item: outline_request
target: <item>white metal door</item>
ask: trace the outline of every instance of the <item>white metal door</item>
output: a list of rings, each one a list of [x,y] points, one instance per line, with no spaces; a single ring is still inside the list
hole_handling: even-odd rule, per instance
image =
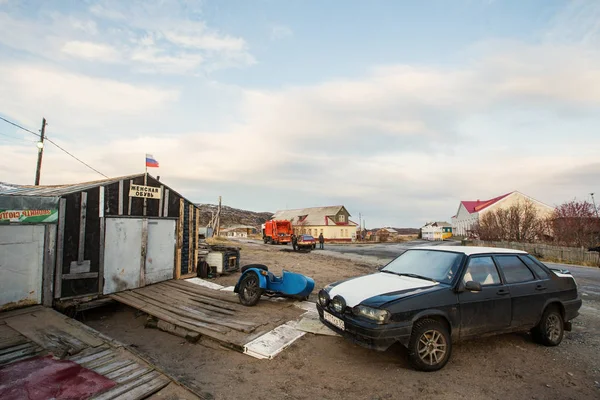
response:
[[[140,274],[142,263],[141,253],[142,235],[142,218],[106,218],[105,235],[104,276],[104,284],[103,293],[108,294],[135,288],[140,287]]]
[[[2,225],[0,229],[0,309],[41,303],[42,289],[42,279],[44,248],[44,239],[45,225]]]
[[[172,279],[174,276],[174,258],[176,242],[175,229],[176,231],[176,220],[158,219],[148,219],[148,233],[147,248],[145,270],[145,281],[146,285]]]

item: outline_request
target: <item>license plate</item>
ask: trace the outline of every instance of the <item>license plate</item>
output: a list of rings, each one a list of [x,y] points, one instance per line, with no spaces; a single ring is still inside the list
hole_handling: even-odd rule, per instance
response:
[[[332,324],[338,328],[342,330],[345,330],[345,325],[344,321],[324,311],[324,319]]]

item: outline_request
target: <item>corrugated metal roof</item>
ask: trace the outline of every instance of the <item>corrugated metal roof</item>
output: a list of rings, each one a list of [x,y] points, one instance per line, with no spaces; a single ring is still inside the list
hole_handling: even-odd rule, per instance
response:
[[[484,209],[515,192],[511,192],[506,194],[499,196],[489,200],[482,201],[478,200],[474,201],[461,201],[467,211],[472,214],[472,213],[481,211]]]
[[[326,225],[329,221],[326,224],[326,219],[330,219],[329,217],[335,216],[339,212],[343,206],[339,205],[337,206],[319,207],[307,208],[303,209],[283,210],[278,211],[273,215],[272,219],[277,220],[289,220],[294,225],[318,226],[322,225]],[[330,223],[335,224],[335,223],[332,219]]]
[[[58,197],[87,190],[96,187],[109,185],[124,180],[128,180],[144,176],[144,174],[135,174],[137,175],[132,175],[87,182],[74,184],[56,185],[42,185],[38,186],[30,185],[18,185],[0,182],[0,194],[4,195],[27,196],[41,196]]]

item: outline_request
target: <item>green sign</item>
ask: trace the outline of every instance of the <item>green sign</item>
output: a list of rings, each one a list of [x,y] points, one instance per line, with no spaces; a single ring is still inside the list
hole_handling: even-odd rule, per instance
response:
[[[21,210],[4,210],[0,209],[0,223],[21,223],[25,224],[46,223],[56,223],[58,218],[58,210],[39,210],[35,209]]]

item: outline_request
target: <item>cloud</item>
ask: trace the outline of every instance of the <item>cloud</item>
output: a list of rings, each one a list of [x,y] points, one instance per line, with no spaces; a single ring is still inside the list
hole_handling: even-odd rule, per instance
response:
[[[117,50],[110,46],[104,44],[98,43],[78,41],[70,41],[65,43],[61,50],[62,52],[74,57],[90,60],[96,60],[106,62],[115,62],[120,60],[120,56]]]
[[[410,222],[386,223],[415,225],[422,219],[443,219],[452,215],[459,199],[492,197],[512,190],[520,190],[548,203],[555,203],[577,191],[588,191],[583,175],[573,175],[572,184],[548,190],[540,187],[540,182],[551,183],[568,165],[588,171],[598,158],[590,151],[576,154],[546,151],[546,143],[551,142],[558,147],[578,146],[569,140],[570,127],[556,122],[567,120],[580,121],[582,112],[599,124],[595,111],[600,105],[598,93],[600,62],[598,54],[578,47],[540,45],[535,46],[509,42],[489,42],[496,52],[482,52],[478,46],[471,51],[476,56],[471,63],[452,68],[421,67],[409,65],[391,65],[374,67],[362,77],[272,90],[229,88],[231,97],[242,99],[238,109],[226,111],[238,116],[218,130],[171,130],[155,136],[133,127],[127,137],[112,136],[106,143],[81,148],[92,165],[103,165],[102,173],[113,176],[139,172],[141,149],[153,153],[161,162],[160,175],[189,186],[179,189],[194,191],[196,185],[237,187],[245,184],[257,188],[275,187],[294,194],[300,207],[303,199],[349,204],[381,214],[402,215]],[[41,70],[19,69],[9,68],[1,73],[13,84],[6,92],[22,94],[11,102],[27,104],[52,101],[70,112],[95,115],[136,114],[145,119],[153,110],[160,112],[177,100],[177,92],[151,87],[140,87]],[[45,176],[54,183],[67,179],[60,167],[50,163]],[[600,147],[600,137],[590,135],[585,148]],[[258,194],[247,194],[248,201],[262,204]],[[39,94],[39,82],[53,82]],[[282,208],[283,204],[273,204],[262,208]],[[542,122],[538,119],[538,112],[545,112]],[[537,66],[541,59],[545,67]]]
[[[93,14],[99,17],[118,21],[126,19],[125,15],[117,10],[116,7],[107,7],[101,3],[97,3],[92,5],[89,10]]]
[[[76,11],[47,13],[43,11],[19,14],[0,11],[0,44],[55,62],[65,62],[68,58],[92,61],[99,63],[119,63],[135,72],[196,75],[200,72],[210,72],[221,69],[248,66],[256,63],[244,38],[223,33],[211,28],[204,22],[195,18],[189,7],[183,7],[180,2],[166,0],[157,3],[100,1],[94,4],[84,12]]]
[[[149,151],[161,162],[161,180],[197,201],[208,201],[208,195],[223,194],[231,205],[272,211],[278,208],[345,203],[355,215],[360,210],[372,225],[417,226],[427,220],[451,218],[460,199],[492,197],[516,189],[551,204],[591,192],[596,181],[600,95],[600,55],[598,48],[581,43],[545,40],[535,44],[509,40],[485,40],[465,50],[465,63],[442,66],[396,63],[374,66],[361,75],[273,89],[238,87],[215,82],[199,88],[192,78],[179,88],[157,85],[155,78],[137,74],[131,82],[86,76],[66,69],[22,63],[0,65],[0,92],[12,94],[0,98],[0,109],[30,127],[39,125],[38,116],[52,116],[49,135],[65,130],[70,136],[59,137],[62,144],[111,177],[141,172],[141,155]],[[116,9],[133,22],[125,32],[127,52],[107,39],[107,43],[129,57],[134,71],[187,74],[224,65],[247,65],[253,61],[246,42],[210,29],[197,20],[176,24],[171,15],[150,25],[149,15],[157,16],[155,9],[139,11],[117,5]],[[44,162],[44,183],[75,182],[98,177],[59,153],[50,149]],[[35,165],[35,153],[28,147],[18,150],[1,146],[0,169],[10,170],[13,182],[30,182],[32,174],[13,165]],[[69,36],[69,41],[100,43],[99,38]]]
[[[184,74],[196,70],[199,65],[201,65],[204,59],[201,55],[197,54],[182,53],[174,55],[167,55],[159,48],[152,46],[143,46],[135,49],[131,55],[131,60],[145,65],[138,67],[137,71],[148,73],[161,73]]]
[[[287,26],[283,25],[275,25],[271,27],[271,35],[270,33],[271,40],[279,40],[283,39],[287,37],[293,36],[293,32],[291,28]]]
[[[164,32],[165,39],[174,44],[188,48],[192,48],[216,51],[238,51],[245,50],[246,46],[246,42],[242,38],[238,38],[225,35],[224,37],[216,34],[206,34],[198,36],[193,36],[181,34],[174,32]]]
[[[34,66],[26,64],[0,64],[0,92],[12,95],[0,97],[0,109],[6,115],[21,121],[30,121],[31,116],[49,116],[54,127],[77,128],[93,126],[101,129],[107,122],[125,118],[142,118],[149,113],[155,113],[178,100],[179,94],[177,90],[160,88],[147,85],[138,85],[105,78],[95,78],[46,66]],[[79,140],[83,139],[86,135],[79,135]],[[37,118],[32,123],[38,124]]]

